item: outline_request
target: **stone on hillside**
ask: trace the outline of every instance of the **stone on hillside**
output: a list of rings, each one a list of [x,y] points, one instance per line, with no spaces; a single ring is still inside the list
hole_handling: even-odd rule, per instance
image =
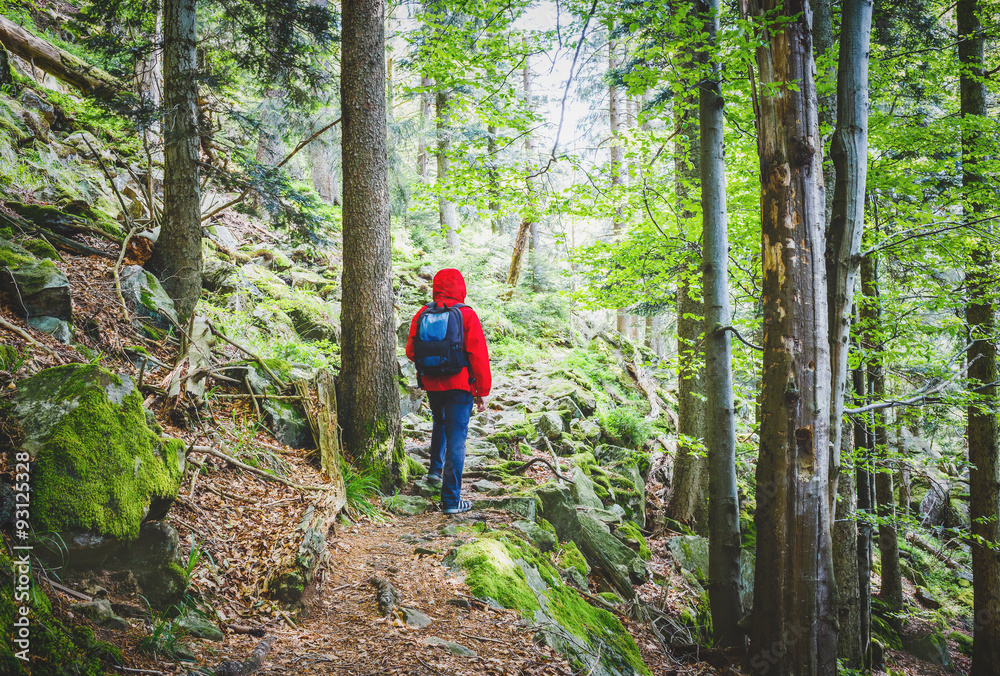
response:
[[[131,311],[141,316],[151,319],[159,328],[166,329],[176,324],[178,320],[173,301],[163,288],[158,279],[151,273],[137,265],[123,267],[120,275],[122,295]]]
[[[930,633],[922,635],[903,635],[902,640],[903,646],[906,651],[918,658],[935,665],[950,668],[952,663],[947,642],[943,635],[936,630]]]
[[[448,555],[443,563],[453,569],[465,571],[465,581],[474,595],[492,604],[520,611],[524,619],[540,628],[534,640],[551,647],[575,665],[578,671],[596,676],[647,676],[651,673],[644,664],[632,637],[616,617],[607,611],[590,605],[573,587],[563,581],[560,571],[528,545],[500,534],[492,535],[460,547]]]
[[[7,267],[12,268],[27,264],[31,264],[37,262],[36,257],[28,250],[24,247],[7,239],[0,237],[0,269]],[[1,284],[3,279],[0,279]]]
[[[25,89],[22,95],[21,102],[24,108],[30,110],[37,111],[40,117],[45,123],[47,128],[51,126],[55,121],[55,110],[53,106],[39,97],[32,89]]]
[[[571,398],[572,400],[580,410],[583,416],[591,416],[595,412],[597,404],[595,397],[575,383],[568,380],[557,380],[545,389],[544,395],[552,399],[557,400],[567,397]]]
[[[430,509],[433,503],[423,497],[403,495],[396,495],[386,500],[385,506],[392,511],[398,514],[410,516],[416,516],[424,513]]]
[[[519,426],[526,422],[526,418],[523,411],[512,409],[507,409],[499,412],[496,417],[494,423],[497,428],[512,426]]]
[[[177,549],[176,532],[161,521],[176,497],[184,470],[185,444],[179,440],[162,439],[147,423],[141,395],[127,376],[117,376],[93,364],[72,364],[46,370],[18,382],[13,400],[0,406],[1,447],[28,453],[33,460],[32,524],[36,532],[53,533],[53,537],[40,537],[34,552],[48,561],[79,570],[138,566],[144,561],[149,573],[143,585],[177,576],[175,557]]]
[[[70,610],[83,616],[101,626],[107,627],[117,631],[124,631],[128,630],[129,626],[126,620],[116,615],[113,611],[110,601],[106,599],[98,599],[91,602],[78,603],[71,604]]]
[[[589,583],[586,577],[581,574],[575,567],[568,567],[560,571],[561,578],[574,587],[583,591],[589,591]]]
[[[562,418],[558,413],[552,412],[544,412],[535,422],[536,427],[540,435],[543,435],[550,439],[559,439],[564,430],[564,422]]]
[[[402,606],[400,608],[401,618],[407,626],[414,628],[423,628],[432,624],[432,620],[429,616],[413,608]]]
[[[206,247],[203,247],[203,256],[202,279],[203,286],[210,291],[217,292],[221,290],[225,282],[236,271],[237,267],[231,262],[224,260],[213,252],[206,251]]]
[[[666,539],[665,547],[683,569],[693,573],[700,582],[705,583],[708,579],[709,566],[708,559],[708,542],[706,538],[699,536],[677,536]]]
[[[580,512],[579,519],[583,536],[582,541],[577,543],[581,551],[593,567],[606,571],[622,571],[633,584],[642,584],[649,578],[645,561],[635,552],[611,532],[607,524],[590,514]],[[623,594],[630,592],[620,589]]]
[[[577,440],[595,442],[600,439],[602,433],[600,427],[596,422],[589,420],[574,420],[570,426],[570,431]]]
[[[918,586],[915,595],[916,599],[924,606],[931,609],[937,609],[941,608],[941,603],[925,586]]]
[[[237,251],[240,245],[239,241],[235,236],[230,229],[225,226],[216,223],[204,228],[208,234],[210,239],[216,243],[219,247],[233,251]]]
[[[317,291],[331,284],[329,280],[311,271],[300,268],[296,268],[289,271],[288,275],[293,289],[303,289]]]
[[[444,640],[437,637],[428,637],[421,641],[422,645],[441,647],[456,656],[463,657],[476,657],[475,652],[460,644]]]
[[[571,486],[572,495],[575,503],[579,506],[596,509],[603,509],[604,505],[601,500],[597,496],[594,488],[594,484],[591,480],[581,469],[577,468],[572,477],[573,482]]]
[[[467,455],[473,455],[480,456],[491,459],[499,459],[499,450],[496,445],[480,438],[470,437],[467,441]]]
[[[27,317],[54,317],[58,319],[68,321],[72,319],[72,304],[70,284],[66,276],[52,261],[46,260],[38,262],[0,269],[0,286],[7,294],[15,310]]]
[[[216,624],[209,620],[202,614],[192,609],[186,609],[182,615],[176,621],[176,627],[182,629],[189,635],[195,638],[208,640],[217,642],[221,642],[225,640],[225,636]]]
[[[554,405],[556,409],[567,424],[571,424],[575,420],[580,420],[584,417],[578,405],[569,397],[565,397],[556,401]]]
[[[554,534],[531,521],[520,520],[512,523],[511,525],[525,534],[539,551],[544,552],[552,551],[556,545],[556,538]]]
[[[507,511],[524,517],[529,520],[534,520],[536,515],[536,502],[533,497],[513,496],[505,496],[505,497],[477,500],[473,502],[473,509],[494,509]]]
[[[64,344],[70,344],[73,334],[68,322],[58,318],[49,316],[44,316],[40,317],[28,317],[27,324],[39,332],[51,335],[54,338]]]
[[[314,448],[314,441],[309,423],[301,409],[290,402],[271,399],[262,399],[259,404],[266,416],[268,426],[279,442],[294,448]],[[254,394],[278,394],[278,386],[257,362],[248,362],[244,365],[229,370],[227,375],[242,380],[246,377]],[[303,365],[293,364],[277,359],[264,360],[271,370],[287,385],[296,380],[311,380],[317,371],[313,368]]]
[[[499,494],[503,492],[505,488],[494,482],[486,480],[481,480],[472,484],[472,489],[477,492],[490,495]]]

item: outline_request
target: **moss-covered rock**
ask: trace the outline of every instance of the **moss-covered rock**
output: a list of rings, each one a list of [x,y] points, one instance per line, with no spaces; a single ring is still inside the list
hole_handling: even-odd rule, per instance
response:
[[[649,561],[652,555],[645,538],[636,524],[630,521],[626,521],[618,526],[615,531],[619,538],[623,539],[634,548],[645,561]]]
[[[489,532],[475,542],[464,545],[446,557],[445,564],[465,571],[467,584],[476,596],[493,601],[506,608],[518,610],[541,627],[535,639],[553,647],[582,672],[603,676],[629,676],[651,674],[642,660],[633,638],[615,616],[586,602],[575,589],[563,582],[556,567],[536,549],[524,544],[517,544],[502,533]]]
[[[36,532],[84,532],[125,541],[137,539],[143,521],[162,518],[177,495],[183,471],[184,447],[181,441],[164,442],[147,425],[140,393],[127,376],[118,376],[95,365],[73,364],[49,369],[17,383],[17,392],[12,402],[0,410],[6,435],[0,441],[0,450],[26,452],[33,459],[32,480],[34,493],[32,519]]]
[[[0,267],[15,267],[36,262],[34,255],[27,249],[11,241],[0,234]]]
[[[50,316],[67,321],[72,319],[72,302],[69,282],[64,273],[56,267],[52,261],[46,260],[7,268],[0,276],[0,288],[6,291],[13,301],[14,308],[28,317]]]
[[[23,247],[37,258],[55,260],[60,260],[61,257],[52,245],[48,242],[42,239],[31,239],[24,242]]]
[[[150,272],[137,265],[123,267],[120,275],[122,295],[131,310],[135,313],[152,321],[159,329],[167,329],[176,324],[178,320],[173,301],[163,288],[158,279]]]

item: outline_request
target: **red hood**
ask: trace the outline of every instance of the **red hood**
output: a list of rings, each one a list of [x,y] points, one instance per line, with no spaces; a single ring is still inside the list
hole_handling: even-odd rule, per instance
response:
[[[433,301],[440,302],[445,299],[451,299],[464,304],[466,297],[466,285],[463,277],[459,270],[451,268],[443,269],[436,273],[433,280]]]

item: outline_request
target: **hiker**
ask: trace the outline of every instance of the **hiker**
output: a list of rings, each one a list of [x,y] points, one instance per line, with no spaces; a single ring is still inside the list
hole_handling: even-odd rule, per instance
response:
[[[486,411],[486,403],[491,387],[491,374],[487,346],[480,321],[474,310],[463,304],[467,294],[465,280],[457,269],[441,269],[433,278],[433,301],[419,310],[412,319],[406,347],[406,356],[417,364],[418,385],[427,392],[433,419],[428,483],[441,486],[441,504],[445,514],[457,514],[469,511],[472,505],[460,497],[466,450],[466,439],[474,402],[478,412]]]

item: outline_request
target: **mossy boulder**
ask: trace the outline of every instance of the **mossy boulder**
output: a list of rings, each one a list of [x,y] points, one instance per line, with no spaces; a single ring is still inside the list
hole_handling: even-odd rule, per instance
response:
[[[563,418],[556,412],[543,412],[534,422],[539,434],[550,439],[559,439],[564,431],[565,424]]]
[[[552,647],[570,661],[580,672],[603,676],[634,676],[651,674],[642,660],[633,638],[614,615],[587,603],[574,588],[563,582],[557,568],[535,548],[513,541],[503,533],[487,532],[481,538],[452,551],[443,562],[454,569],[464,571],[466,584],[475,595],[504,607],[521,611],[522,615],[540,627],[536,640]]]
[[[14,308],[24,316],[31,318],[46,316],[68,321],[72,318],[72,301],[70,284],[65,274],[51,261],[46,260],[3,269],[0,273],[0,288],[7,292]]]
[[[159,280],[151,273],[137,265],[123,267],[120,275],[122,296],[132,312],[142,317],[148,318],[155,326],[161,329],[168,329],[177,324],[178,320],[173,301],[163,288]]]
[[[29,250],[22,246],[13,242],[7,237],[2,236],[5,234],[12,235],[12,233],[0,233],[0,267],[15,267],[36,262],[35,256]]]
[[[913,635],[903,635],[902,640],[903,648],[908,652],[918,658],[935,665],[950,668],[952,664],[947,641],[940,631],[931,631],[933,632]]]
[[[48,241],[41,239],[31,239],[24,242],[23,247],[37,258],[42,259],[59,260],[61,257],[52,245]]]
[[[299,290],[291,293],[278,301],[277,305],[291,320],[296,332],[303,340],[310,341],[326,340],[337,345],[340,337],[339,314],[339,308],[324,301],[313,293]]]
[[[280,394],[280,388],[288,385],[297,380],[311,380],[315,375],[315,369],[278,359],[267,359],[263,361],[273,374],[281,380],[280,384],[274,381],[264,368],[258,363],[254,361],[245,362],[228,371],[227,375],[242,380],[246,378],[254,394]],[[259,404],[266,416],[268,426],[278,441],[294,448],[313,448],[315,444],[309,424],[302,410],[290,402],[271,399],[262,399]]]
[[[701,584],[707,583],[709,571],[709,555],[708,540],[700,536],[677,536],[666,539],[666,549],[684,570],[690,571]]]
[[[32,522],[35,532],[85,533],[93,537],[127,541],[136,540],[144,522],[163,518],[177,495],[184,467],[184,443],[178,440],[162,440],[147,424],[140,394],[128,376],[118,376],[96,365],[73,364],[49,369],[17,382],[17,391],[12,401],[0,408],[1,429],[0,450],[10,453],[25,452],[32,461],[33,510]]]

